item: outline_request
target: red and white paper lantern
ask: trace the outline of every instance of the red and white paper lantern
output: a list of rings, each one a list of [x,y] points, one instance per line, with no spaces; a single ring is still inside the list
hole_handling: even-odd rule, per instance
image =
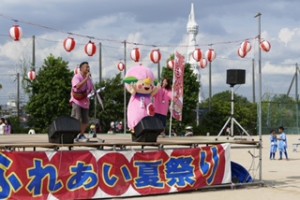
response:
[[[22,35],[22,29],[19,25],[15,25],[11,27],[9,33],[10,33],[10,37],[15,41],[19,41],[21,39]]]
[[[240,49],[243,51],[243,55],[245,55],[244,58],[247,54],[251,49],[251,45],[249,41],[248,40],[244,40],[246,41],[242,42]]]
[[[95,44],[93,43],[95,42],[88,41],[90,42],[86,44],[84,49],[86,54],[89,56],[94,56],[96,52],[97,49]]]
[[[74,70],[74,74],[79,74],[80,72],[80,68],[78,67],[77,66]]]
[[[200,64],[200,68],[204,69],[207,65],[207,60],[204,58],[202,58],[199,63]]]
[[[63,43],[64,48],[67,52],[71,52],[73,49],[74,51],[74,49],[76,45],[76,41],[73,39],[75,38],[69,37],[65,39]]]
[[[215,49],[208,49],[205,54],[206,59],[210,62],[211,62],[216,58],[216,54],[214,50]]]
[[[196,48],[193,52],[192,55],[193,59],[197,62],[198,62],[202,59],[203,55],[202,50],[200,48]]]
[[[28,78],[32,81],[36,79],[36,72],[34,71],[29,71],[28,74]]]
[[[175,60],[169,60],[167,64],[170,69],[173,69],[175,64],[174,61]]]
[[[270,51],[271,47],[271,45],[268,41],[264,40],[262,42],[261,40],[260,46],[263,51],[268,52]]]
[[[239,48],[237,52],[238,55],[242,58],[244,58],[247,54],[248,53],[241,48]]]
[[[133,61],[135,62],[139,62],[141,57],[141,54],[139,48],[134,48],[131,52],[130,56]]]
[[[125,64],[123,62],[119,62],[119,64],[117,66],[119,71],[123,71],[125,68]]]
[[[160,49],[154,49],[156,50],[152,50],[150,54],[150,58],[153,63],[155,63],[155,64],[160,62],[161,58],[161,54],[159,50]]]

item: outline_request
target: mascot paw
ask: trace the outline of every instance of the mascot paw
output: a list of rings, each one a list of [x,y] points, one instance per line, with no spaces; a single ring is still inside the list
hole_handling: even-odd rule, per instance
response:
[[[155,108],[153,104],[151,102],[149,105],[148,103],[147,110],[147,114],[150,116],[154,116],[155,114]]]

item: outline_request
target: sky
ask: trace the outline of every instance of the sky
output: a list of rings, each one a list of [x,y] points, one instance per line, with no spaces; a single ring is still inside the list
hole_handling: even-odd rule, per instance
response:
[[[161,66],[166,66],[166,62],[170,55],[177,51],[185,55],[188,35],[186,26],[192,3],[194,4],[196,21],[199,27],[197,38],[197,45],[205,52],[211,44],[217,55],[211,65],[212,95],[230,89],[226,82],[226,69],[246,69],[246,84],[235,86],[235,93],[248,98],[251,102],[253,98],[252,69],[253,62],[255,67],[255,96],[258,97],[259,82],[258,65],[258,55],[259,49],[257,37],[259,32],[259,19],[254,17],[258,13],[262,14],[260,18],[261,38],[271,43],[271,51],[261,53],[262,96],[286,94],[290,86],[295,72],[296,64],[299,60],[300,44],[300,14],[297,10],[300,6],[300,0],[254,0],[250,1],[230,0],[162,0],[90,0],[86,1],[78,0],[2,0],[0,10],[0,82],[3,87],[0,91],[0,104],[4,104],[11,98],[15,97],[17,92],[16,81],[16,73],[22,73],[22,66],[30,68],[32,61],[32,36],[35,35],[35,57],[37,70],[41,67],[45,58],[51,54],[57,57],[61,57],[69,63],[69,69],[73,70],[83,61],[89,61],[94,82],[99,81],[99,48],[95,56],[87,56],[84,51],[85,44],[90,40],[102,48],[102,79],[110,78],[119,73],[117,65],[120,61],[124,61],[124,50],[126,54],[126,69],[139,64],[132,61],[129,56],[132,49],[137,47],[141,50],[142,58],[140,63],[152,69],[157,76],[157,65],[150,62],[149,54],[153,48],[159,48],[162,54]],[[207,67],[200,70],[202,89],[204,98],[209,98],[209,71]],[[23,38],[17,42],[12,40],[9,35],[9,29],[17,23],[23,29]],[[241,58],[237,55],[237,51],[241,44],[247,38],[250,42],[252,47],[246,58]],[[63,40],[69,36],[73,36],[77,43],[75,50],[71,52],[66,52],[63,47]],[[295,96],[295,85],[291,89],[290,96]],[[124,40],[126,40],[126,52],[124,48]],[[21,89],[21,98],[25,98]]]

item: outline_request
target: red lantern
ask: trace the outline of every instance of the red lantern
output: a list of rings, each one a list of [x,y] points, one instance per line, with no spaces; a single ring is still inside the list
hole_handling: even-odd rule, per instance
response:
[[[117,66],[119,70],[119,71],[123,71],[125,68],[125,64],[123,62],[119,62],[119,64]]]
[[[135,62],[139,62],[140,60],[141,54],[139,48],[134,48],[131,52],[130,56],[133,61]]]
[[[10,33],[10,37],[15,41],[19,41],[21,39],[22,35],[22,30],[20,26],[19,25],[15,25],[11,27],[9,33]]]
[[[85,49],[84,49],[86,54],[89,56],[91,56],[95,55],[97,49],[95,44],[93,43],[95,42],[88,41],[90,42],[85,45]]]
[[[168,63],[167,63],[169,68],[172,69],[173,69],[175,64],[174,61],[175,60],[169,60]]]
[[[206,54],[206,59],[210,62],[211,62],[216,58],[216,54],[214,50],[215,49],[209,49],[208,51],[207,49],[205,56]]]
[[[197,48],[193,51],[192,55],[193,59],[197,62],[198,62],[202,59],[203,55],[203,54],[200,48]]]
[[[263,51],[268,52],[270,51],[271,47],[271,45],[268,41],[264,40],[262,42],[261,40],[260,46]]]
[[[200,66],[203,70],[207,65],[207,60],[204,58],[203,57],[200,61]]]
[[[241,48],[239,48],[237,52],[240,57],[243,58],[247,55],[247,52],[245,51]]]
[[[248,52],[251,50],[251,45],[249,41],[248,40],[244,40],[246,41],[242,42],[240,49],[243,51],[243,55],[245,55],[244,58]]]
[[[28,78],[32,81],[36,79],[36,75],[35,71],[31,71],[29,72],[28,73]]]
[[[79,74],[80,72],[80,68],[78,67],[77,66],[74,70],[74,74]]]
[[[76,43],[74,39],[75,38],[69,37],[65,39],[63,43],[64,49],[68,52],[70,52],[75,48],[76,44]]]
[[[161,54],[159,50],[160,49],[154,49],[156,50],[152,50],[150,54],[150,58],[153,63],[159,63],[161,59]]]

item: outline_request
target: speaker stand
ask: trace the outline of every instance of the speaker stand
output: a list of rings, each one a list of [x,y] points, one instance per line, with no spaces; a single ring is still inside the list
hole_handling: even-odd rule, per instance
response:
[[[240,124],[233,116],[234,116],[234,84],[232,84],[231,86],[230,84],[231,90],[231,110],[230,117],[229,117],[219,133],[216,139],[214,140],[218,140],[218,137],[222,135],[222,134],[226,127],[227,129],[229,128],[227,139],[228,141],[229,137],[229,136],[234,137],[234,126],[235,124],[243,131],[241,135],[245,134],[250,137],[252,137],[249,134]],[[230,129],[228,126],[229,122],[230,124]]]

